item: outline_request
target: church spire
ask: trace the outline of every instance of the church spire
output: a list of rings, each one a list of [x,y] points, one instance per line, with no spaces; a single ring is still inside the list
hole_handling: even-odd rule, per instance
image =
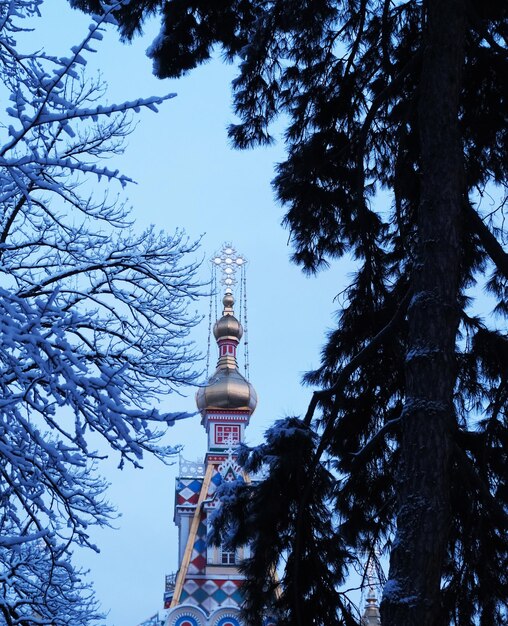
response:
[[[213,329],[213,333],[217,343],[219,355],[217,366],[215,371],[204,386],[199,389],[196,395],[197,407],[205,419],[208,411],[225,409],[230,410],[245,410],[252,414],[257,404],[257,396],[253,387],[239,371],[237,359],[237,347],[244,333],[242,325],[235,315],[234,309],[235,301],[231,288],[236,284],[236,272],[239,267],[244,267],[246,263],[245,258],[238,254],[230,244],[225,244],[220,253],[216,254],[212,260],[213,266],[221,271],[222,275],[220,282],[224,289],[222,317],[215,322]]]
[[[380,564],[377,551],[373,550],[369,555],[367,560],[365,574],[367,585],[367,593],[365,607],[361,622],[362,626],[381,626],[381,618],[378,600],[376,593],[376,588],[380,589],[386,582],[381,564]]]
[[[366,600],[365,610],[362,619],[362,626],[381,626],[381,621],[380,612],[377,598],[374,587],[370,586],[369,589]]]

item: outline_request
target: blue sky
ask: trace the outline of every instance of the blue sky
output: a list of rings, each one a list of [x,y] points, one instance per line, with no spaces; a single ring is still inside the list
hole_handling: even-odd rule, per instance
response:
[[[314,278],[307,278],[289,260],[288,232],[280,226],[284,210],[274,202],[270,185],[274,164],[283,159],[283,144],[241,152],[230,149],[225,127],[234,120],[230,103],[230,85],[235,69],[214,61],[178,81],[159,81],[151,74],[151,63],[143,53],[158,31],[157,22],[148,26],[146,36],[129,45],[121,45],[112,29],[89,60],[88,72],[100,72],[109,86],[107,100],[114,102],[177,91],[178,96],[165,104],[157,115],[150,112],[140,114],[135,132],[129,137],[127,152],[110,163],[138,182],[126,189],[138,230],[152,224],[169,232],[183,227],[192,239],[203,235],[200,255],[206,260],[228,240],[249,260],[247,276],[251,379],[260,399],[247,434],[249,443],[259,442],[265,429],[278,417],[304,413],[312,391],[300,386],[301,374],[317,365],[325,331],[333,325],[334,298],[345,286],[351,266],[343,262]],[[118,459],[111,457],[101,469],[111,483],[109,496],[122,514],[115,531],[104,530],[94,533],[102,552],[75,555],[88,568],[104,610],[110,610],[109,626],[135,626],[161,608],[165,574],[177,570],[177,535],[172,523],[174,482],[178,466],[167,467],[147,458],[144,470],[116,470]],[[70,9],[66,0],[45,0],[43,15],[30,39],[34,46],[43,45],[49,53],[65,53],[85,35],[89,18]],[[183,445],[185,459],[203,458],[206,436],[197,416],[172,428],[166,442]],[[167,410],[194,410],[194,389],[189,389],[184,397],[164,398],[161,407]],[[205,318],[193,336],[199,347],[206,352],[208,323]],[[208,314],[207,300],[196,304],[203,316]],[[202,270],[203,281],[209,279],[209,263],[205,261]],[[212,366],[217,354],[212,352]]]

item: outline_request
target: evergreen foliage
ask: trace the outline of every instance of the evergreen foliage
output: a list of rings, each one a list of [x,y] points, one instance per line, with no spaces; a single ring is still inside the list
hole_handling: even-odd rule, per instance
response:
[[[239,61],[239,74],[233,84],[234,107],[240,121],[228,130],[235,147],[243,148],[273,142],[271,126],[279,114],[285,114],[287,159],[277,166],[275,194],[287,209],[285,225],[290,229],[295,261],[310,273],[349,253],[359,264],[323,353],[322,367],[306,376],[306,383],[319,386],[304,419],[284,421],[267,433],[267,443],[244,454],[246,470],[266,466],[269,474],[261,483],[239,487],[236,498],[229,493],[220,518],[232,543],[252,542],[253,557],[245,563],[248,623],[257,624],[266,606],[268,581],[274,569],[282,569],[281,594],[272,604],[281,624],[320,625],[351,622],[354,616],[335,588],[340,585],[355,554],[369,553],[380,543],[390,556],[390,572],[383,599],[382,617],[389,626],[460,624],[502,625],[508,620],[507,501],[508,338],[506,334],[508,262],[502,193],[507,181],[507,4],[501,0],[440,0],[397,2],[386,0],[146,0],[125,5],[117,14],[123,37],[132,38],[149,15],[161,14],[162,30],[149,51],[158,77],[178,77],[208,60],[218,48],[227,60]],[[474,300],[487,289],[497,317],[475,315]],[[70,0],[73,7],[99,10],[98,0]],[[316,589],[324,594],[319,606]]]

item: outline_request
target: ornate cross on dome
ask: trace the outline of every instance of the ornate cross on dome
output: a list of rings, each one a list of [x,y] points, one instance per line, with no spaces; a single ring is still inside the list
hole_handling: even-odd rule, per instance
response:
[[[212,263],[221,271],[222,275],[220,283],[225,286],[227,290],[231,288],[238,283],[236,276],[236,271],[247,263],[246,258],[239,254],[231,244],[225,243],[220,251],[216,253],[212,259]]]

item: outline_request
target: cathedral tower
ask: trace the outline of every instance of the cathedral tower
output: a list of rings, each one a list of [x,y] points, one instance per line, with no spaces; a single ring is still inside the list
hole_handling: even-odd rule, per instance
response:
[[[207,433],[207,448],[203,463],[181,462],[180,475],[176,480],[175,519],[179,532],[179,569],[175,578],[167,581],[165,605],[168,610],[164,626],[242,626],[239,611],[242,602],[241,585],[243,578],[237,566],[248,550],[247,546],[234,552],[210,544],[207,539],[211,513],[219,505],[215,491],[223,481],[234,480],[241,475],[240,467],[236,466],[234,449],[244,440],[244,432],[257,403],[257,396],[253,387],[238,369],[237,349],[244,332],[242,325],[235,315],[235,301],[232,291],[235,280],[235,270],[246,262],[227,244],[213,260],[223,271],[224,294],[222,315],[215,323],[213,330],[219,353],[216,370],[205,385],[197,391],[196,400],[202,423]]]

